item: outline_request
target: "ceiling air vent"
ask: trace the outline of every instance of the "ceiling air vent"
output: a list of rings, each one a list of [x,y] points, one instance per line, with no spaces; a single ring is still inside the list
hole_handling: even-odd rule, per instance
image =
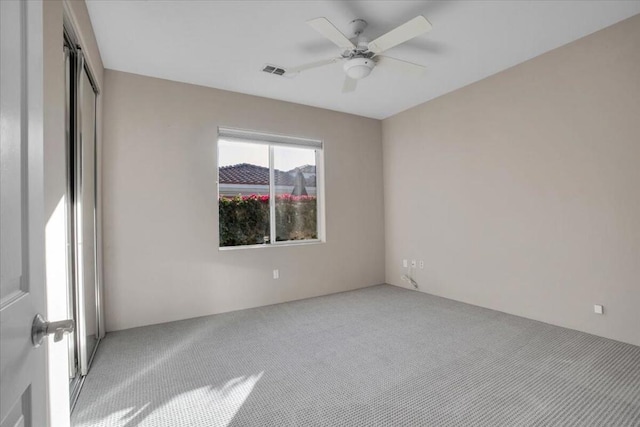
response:
[[[284,76],[286,72],[286,70],[285,69],[274,65],[266,64],[261,71],[271,74],[279,75],[280,76]]]

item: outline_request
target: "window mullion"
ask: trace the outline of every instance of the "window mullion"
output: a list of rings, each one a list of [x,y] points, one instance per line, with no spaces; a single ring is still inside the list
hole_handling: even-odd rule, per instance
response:
[[[316,179],[316,237],[321,240],[324,239],[324,233],[322,213],[324,212],[324,194],[322,185],[323,179],[322,172],[323,174],[323,160],[321,152],[319,150],[315,150]]]
[[[271,144],[269,147],[269,196],[270,218],[270,244],[274,244],[276,241],[276,232],[275,209],[276,195],[275,182],[274,159],[274,148]]]

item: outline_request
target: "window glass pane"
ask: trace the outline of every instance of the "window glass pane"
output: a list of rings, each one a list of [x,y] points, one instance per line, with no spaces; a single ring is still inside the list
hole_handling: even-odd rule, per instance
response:
[[[221,139],[218,144],[219,200],[219,230],[221,247],[232,246],[264,244],[269,243],[270,230],[269,185],[269,149],[267,145],[226,141]]]
[[[274,154],[273,160],[275,187],[275,207],[276,241],[308,240],[318,238],[317,219],[316,151],[314,149],[293,147],[273,146]]]

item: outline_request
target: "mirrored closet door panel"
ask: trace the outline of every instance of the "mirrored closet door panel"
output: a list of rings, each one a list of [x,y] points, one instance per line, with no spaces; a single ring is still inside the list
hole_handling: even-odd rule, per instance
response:
[[[78,252],[82,268],[80,285],[81,289],[80,306],[82,325],[79,329],[82,334],[80,365],[82,375],[86,375],[98,340],[96,260],[96,158],[95,141],[96,127],[95,119],[96,103],[96,94],[85,67],[81,67],[79,81],[80,133],[78,152],[78,186],[77,191],[78,197],[77,208]]]

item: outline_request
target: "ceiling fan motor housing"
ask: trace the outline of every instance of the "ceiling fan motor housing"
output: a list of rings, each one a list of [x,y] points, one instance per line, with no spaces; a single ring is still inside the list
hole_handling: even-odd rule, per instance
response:
[[[349,24],[351,32],[357,37],[358,36],[363,32],[367,25],[366,21],[362,19],[353,19]]]
[[[350,78],[358,80],[368,76],[376,64],[372,59],[366,58],[354,58],[346,61],[344,65],[344,70]]]

